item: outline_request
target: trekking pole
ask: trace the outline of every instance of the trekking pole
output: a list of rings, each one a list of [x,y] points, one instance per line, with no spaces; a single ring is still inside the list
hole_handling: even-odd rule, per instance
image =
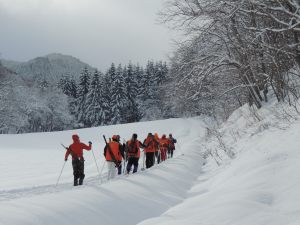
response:
[[[126,166],[126,157],[124,152],[124,158],[125,156],[123,166],[123,174],[125,174]]]
[[[58,184],[64,169],[66,162],[65,160],[64,163],[58,178],[55,186],[56,188]]]
[[[126,168],[126,158],[127,158],[127,154],[126,154],[126,147],[125,147],[125,149],[124,149],[124,163],[123,163],[123,166],[124,168],[123,168],[123,174],[125,174],[125,170],[127,170],[125,169]],[[126,144],[126,140],[124,138],[123,141]],[[126,146],[126,145],[125,145]]]
[[[144,171],[145,169],[145,151],[143,149],[143,168],[140,170]]]
[[[99,182],[101,179],[101,177],[98,165],[97,164],[96,160],[93,149],[92,150],[92,154],[96,165],[99,177]]]

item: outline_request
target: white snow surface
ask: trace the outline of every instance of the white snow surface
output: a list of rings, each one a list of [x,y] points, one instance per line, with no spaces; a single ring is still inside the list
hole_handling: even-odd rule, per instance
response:
[[[29,224],[90,224],[167,225],[191,224],[210,225],[300,225],[300,162],[299,139],[300,127],[299,116],[292,109],[282,104],[270,103],[253,114],[247,105],[234,112],[228,121],[214,129],[213,123],[203,117],[187,119],[172,119],[161,121],[147,122],[52,133],[16,135],[0,135],[0,150],[2,158],[0,165],[0,225]],[[63,164],[64,151],[59,143],[70,144],[72,133],[78,133],[83,142],[93,141],[93,148],[100,171],[104,164],[102,153],[104,145],[102,134],[109,136],[116,133],[128,140],[133,132],[138,133],[141,140],[150,132],[167,133],[172,132],[179,142],[174,158],[155,166],[150,169],[126,176],[122,175],[111,181],[106,181],[106,167],[99,180],[92,152],[85,152],[86,174],[85,185],[78,187],[72,187],[72,169],[70,159],[65,167],[59,186],[55,187],[56,180]],[[220,136],[210,135],[207,128],[216,132]],[[228,152],[233,152],[235,156],[230,158]]]

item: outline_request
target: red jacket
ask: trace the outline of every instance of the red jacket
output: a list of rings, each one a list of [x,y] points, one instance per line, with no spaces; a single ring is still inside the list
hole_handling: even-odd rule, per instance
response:
[[[72,160],[76,159],[77,158],[83,158],[83,149],[90,151],[91,149],[91,145],[87,146],[86,144],[82,143],[77,139],[75,139],[73,143],[73,144],[70,145],[66,152],[65,156],[65,160],[67,160],[69,155],[71,154],[72,156]]]

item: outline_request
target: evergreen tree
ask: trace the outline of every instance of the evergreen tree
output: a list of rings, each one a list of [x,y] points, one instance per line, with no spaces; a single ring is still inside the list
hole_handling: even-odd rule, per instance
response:
[[[73,77],[70,81],[69,85],[68,89],[69,87],[69,92],[70,96],[74,98],[75,100],[77,97],[77,85],[75,80],[74,79]]]
[[[155,82],[159,85],[162,85],[164,82],[166,78],[166,76],[168,72],[167,64],[165,63],[164,65],[162,61],[160,61],[155,64],[155,79],[154,77]]]
[[[104,110],[105,114],[105,118],[102,119],[103,123],[103,125],[107,125],[112,124],[112,102],[112,92],[111,88],[112,86],[112,82],[111,77],[109,72],[107,72],[104,77],[101,81],[101,85],[103,88],[103,98],[102,109]]]
[[[88,107],[87,110],[86,118],[86,122],[92,126],[98,126],[103,124],[105,119],[105,113],[102,107],[103,94],[103,90],[101,86],[99,75],[99,72],[96,70],[94,73],[91,83],[89,92],[87,96],[87,100],[86,103]]]
[[[136,101],[139,113],[139,117],[140,119],[143,117],[144,113],[144,107],[143,109],[144,104],[143,100],[145,99],[146,93],[145,95],[146,85],[147,83],[145,73],[143,67],[142,67],[138,65],[134,68],[134,75],[135,79],[137,82],[137,92]]]
[[[123,70],[121,65],[120,64],[116,70],[114,63],[111,67],[108,72],[108,73],[111,79],[111,106],[112,114],[111,123],[114,124],[122,123],[123,122],[123,118],[124,110],[126,103],[124,89]]]
[[[137,103],[138,89],[138,82],[134,73],[134,69],[132,64],[130,62],[129,64],[126,68],[124,75],[125,76],[126,96],[126,104],[125,108],[124,117],[125,122],[136,122],[140,120],[140,116],[138,107]]]
[[[68,93],[67,84],[68,86],[69,80],[68,76],[63,76],[60,80],[58,84],[58,86],[62,91],[65,95],[69,96]]]
[[[80,77],[80,80],[78,90],[77,106],[77,110],[76,114],[77,122],[82,124],[84,127],[90,125],[88,121],[86,120],[87,108],[87,95],[89,91],[90,79],[90,74],[87,68],[88,67],[85,67]]]

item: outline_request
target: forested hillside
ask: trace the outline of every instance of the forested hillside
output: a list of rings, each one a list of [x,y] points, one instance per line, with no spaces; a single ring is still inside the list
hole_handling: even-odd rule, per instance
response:
[[[0,133],[17,133],[53,131],[113,124],[136,122],[143,120],[152,120],[172,116],[172,111],[166,111],[163,99],[164,87],[168,70],[167,64],[161,61],[157,62],[149,61],[145,68],[137,64],[119,65],[112,64],[110,68],[104,73],[72,57],[54,54],[42,57],[21,64],[5,61],[5,65],[10,66],[10,70],[1,65],[0,78],[3,94],[0,100],[3,106],[7,105],[1,112],[2,116],[0,126]]]
[[[45,82],[39,82],[33,86],[28,84],[19,76],[15,73],[7,69],[0,64],[0,133],[18,133],[42,131],[63,130],[71,127],[71,123],[72,119],[68,112],[67,99],[59,89],[54,86],[50,86]]]

